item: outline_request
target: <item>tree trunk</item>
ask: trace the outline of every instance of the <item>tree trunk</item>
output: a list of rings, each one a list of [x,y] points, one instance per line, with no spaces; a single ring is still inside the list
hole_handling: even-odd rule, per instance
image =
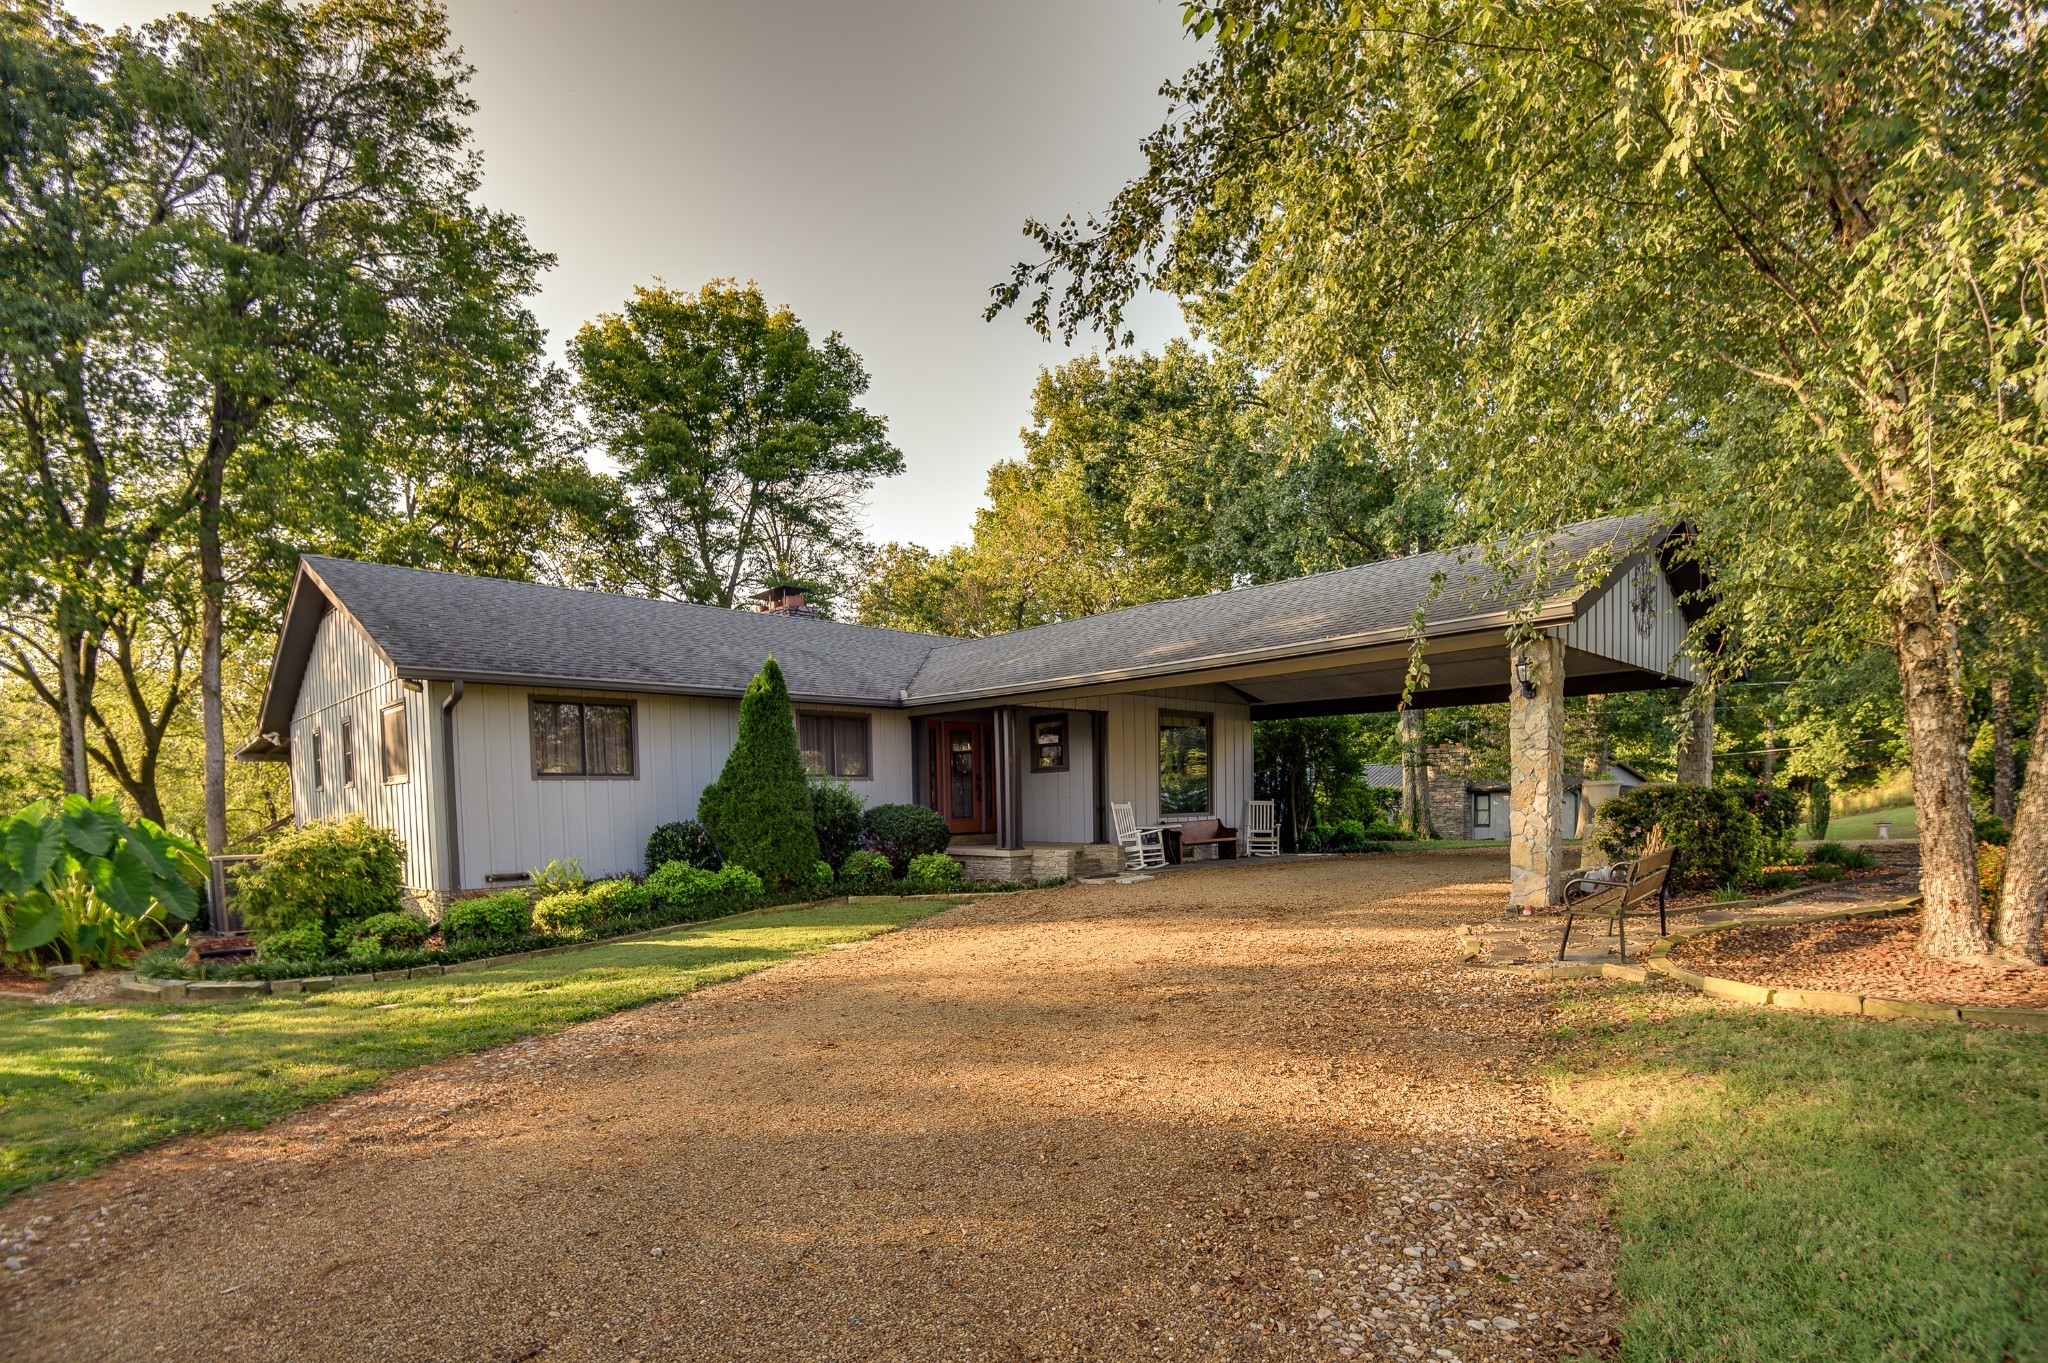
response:
[[[1685,699],[1676,754],[1676,779],[1679,784],[1711,786],[1713,777],[1714,693],[1711,685],[1701,682],[1692,684]]]
[[[2048,762],[2029,762],[2027,777],[2018,802],[2007,852],[2004,877],[1994,919],[1993,936],[1999,951],[2010,957],[2035,964],[2043,963],[2043,917],[2048,905]],[[2040,706],[2029,753],[2048,753],[2048,704]]]
[[[65,792],[90,798],[91,792],[84,724],[85,701],[82,692],[80,669],[83,635],[61,622],[58,630],[59,680],[62,707],[61,776]]]
[[[1434,837],[1429,807],[1427,755],[1424,719],[1420,709],[1408,708],[1400,711],[1400,729],[1403,765],[1403,818],[1405,826],[1419,838]]]
[[[1923,561],[1912,561],[1926,551],[1917,544],[1898,556],[1909,575],[1893,620],[1894,648],[1900,670],[1921,857],[1922,929],[1918,949],[1929,956],[1959,960],[1985,955],[1992,945],[1981,912],[1967,753],[1969,735],[1961,685],[1960,653],[1951,623],[1943,610],[1936,578]]]
[[[1998,677],[1991,682],[1993,721],[1993,790],[1992,811],[1995,817],[2010,825],[2015,818],[2015,763],[2012,685],[2010,677]]]
[[[207,853],[215,856],[225,854],[227,844],[226,753],[222,689],[225,571],[221,540],[221,512],[225,468],[235,429],[225,395],[217,395],[198,501],[198,542],[201,573],[201,670],[204,820]]]

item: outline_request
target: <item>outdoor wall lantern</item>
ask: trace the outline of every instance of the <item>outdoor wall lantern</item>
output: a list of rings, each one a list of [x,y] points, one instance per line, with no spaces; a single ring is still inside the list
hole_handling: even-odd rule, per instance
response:
[[[1521,655],[1514,662],[1514,673],[1520,696],[1525,699],[1535,698],[1536,692],[1532,679],[1533,668],[1531,659],[1526,655]]]

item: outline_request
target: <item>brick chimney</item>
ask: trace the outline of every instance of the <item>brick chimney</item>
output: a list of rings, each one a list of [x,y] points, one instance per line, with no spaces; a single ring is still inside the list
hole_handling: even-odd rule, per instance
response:
[[[819,608],[808,603],[806,589],[801,583],[772,583],[752,597],[754,612],[758,613],[813,618],[821,618],[822,614]]]

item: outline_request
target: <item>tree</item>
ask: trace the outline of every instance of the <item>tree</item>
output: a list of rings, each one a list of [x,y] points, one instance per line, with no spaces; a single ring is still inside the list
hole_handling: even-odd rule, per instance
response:
[[[1023,456],[994,466],[970,545],[935,554],[917,545],[888,545],[872,563],[860,597],[860,618],[867,623],[969,636],[1007,631],[1136,604],[1347,566],[1435,545],[1448,521],[1439,498],[1406,488],[1407,477],[1362,433],[1304,419],[1281,419],[1251,372],[1176,342],[1157,355],[1084,357],[1042,372],[1034,389],[1031,424],[1022,432]]]
[[[1812,638],[1882,638],[1896,658],[1922,836],[1925,952],[1965,960],[1984,952],[1967,781],[1959,623],[2005,591],[1993,564],[2048,548],[2040,395],[2048,381],[2048,226],[2038,189],[2048,164],[2048,101],[2038,70],[2041,18],[2012,3],[1775,8],[1653,1],[1586,7],[1337,0],[1233,0],[1190,7],[1193,30],[1216,40],[1207,59],[1175,87],[1176,118],[1146,142],[1147,169],[1096,219],[1027,228],[1046,252],[998,288],[992,310],[1019,304],[1041,329],[1123,331],[1123,305],[1145,284],[1165,286],[1224,354],[1261,366],[1284,390],[1363,419],[1398,403],[1451,472],[1471,522],[1520,530],[1557,523],[1594,505],[1671,507],[1693,521],[1720,598],[1709,625],[1744,651],[1801,648]]]
[[[582,466],[562,440],[565,380],[546,366],[541,332],[523,303],[548,259],[530,249],[516,221],[473,204],[479,168],[466,144],[467,70],[449,46],[444,14],[428,0],[249,0],[107,36],[44,10],[6,15],[4,59],[43,93],[7,106],[27,113],[8,130],[0,247],[15,263],[0,286],[0,454],[38,495],[2,506],[8,668],[48,704],[144,814],[167,807],[159,773],[199,690],[206,841],[217,851],[228,833],[226,739],[241,641],[269,635],[299,551],[323,550],[506,573],[617,577],[593,548],[616,518],[617,490]],[[101,692],[100,669],[111,667],[118,690]]]
[[[860,553],[857,510],[876,479],[902,471],[902,455],[886,439],[886,421],[856,404],[869,382],[862,363],[836,331],[817,343],[789,308],[769,308],[758,286],[721,279],[691,295],[661,286],[638,288],[622,310],[584,325],[569,346],[580,397],[620,474],[642,523],[645,587],[673,599],[732,606],[745,585],[794,580],[827,591],[846,580]]]
[[[736,739],[717,782],[705,788],[700,797],[697,814],[726,864],[744,866],[772,889],[805,883],[820,856],[810,786],[803,764],[788,691],[780,667],[771,656],[749,685],[740,704]]]

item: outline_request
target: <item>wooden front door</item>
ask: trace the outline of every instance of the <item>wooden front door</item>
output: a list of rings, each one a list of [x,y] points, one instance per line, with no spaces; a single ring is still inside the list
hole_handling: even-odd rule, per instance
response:
[[[986,723],[948,720],[936,723],[935,779],[932,786],[938,810],[954,834],[970,834],[990,831],[994,826],[990,775],[991,729]]]

